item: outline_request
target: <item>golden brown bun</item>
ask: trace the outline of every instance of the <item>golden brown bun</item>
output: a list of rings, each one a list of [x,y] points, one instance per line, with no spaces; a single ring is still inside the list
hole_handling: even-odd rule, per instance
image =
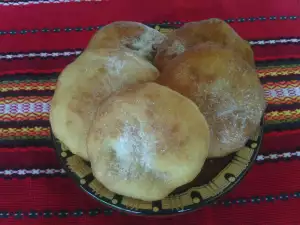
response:
[[[86,133],[90,125],[90,121],[97,106],[112,93],[119,90],[127,85],[146,82],[155,80],[159,74],[156,68],[147,61],[142,58],[136,56],[136,54],[128,50],[122,50],[103,49],[95,51],[87,50],[75,61],[65,68],[59,77],[55,93],[51,105],[50,120],[53,132],[57,138],[70,148],[71,151],[87,160],[86,143],[85,145]]]
[[[149,27],[143,24],[136,22],[122,21],[118,21],[105,26],[98,31],[93,37],[89,43],[87,49],[115,48],[125,48],[129,49],[133,51],[139,55],[152,61],[155,54],[157,45],[163,43],[161,42],[165,39],[165,35],[156,30]]]
[[[193,180],[200,171],[206,158],[209,145],[209,129],[205,119],[193,102],[181,95],[163,86],[153,83],[135,85],[110,97],[99,107],[88,135],[87,143],[89,156],[94,176],[105,186],[115,193],[147,201],[159,200],[165,197],[176,188]]]
[[[209,19],[198,22],[191,22],[186,24],[182,27],[169,34],[165,40],[158,48],[158,52],[155,58],[155,64],[159,70],[162,70],[167,63],[172,59],[186,50],[198,44],[208,42],[212,42],[232,49],[233,50],[252,66],[255,67],[253,52],[248,42],[244,40],[225,22],[219,19]]]
[[[217,45],[206,43],[197,46],[183,53],[170,61],[157,81],[158,83],[169,87],[194,101],[205,116],[212,131],[211,146],[209,152],[209,157],[218,157],[223,156],[235,151],[239,148],[243,146],[249,137],[256,129],[259,125],[265,106],[264,93],[256,72],[253,68],[231,49],[223,48]]]

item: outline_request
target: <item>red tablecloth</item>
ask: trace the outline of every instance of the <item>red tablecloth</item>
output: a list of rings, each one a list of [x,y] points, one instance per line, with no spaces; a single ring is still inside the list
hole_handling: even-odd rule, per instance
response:
[[[253,1],[227,0],[201,1],[167,0],[162,1],[120,0],[85,1],[79,0],[0,0],[0,224],[40,224],[77,224],[88,225],[149,224],[222,225],[269,224],[300,225],[300,125],[300,91],[299,87],[300,61],[300,4],[298,0],[281,1],[277,0]],[[179,25],[187,21],[206,19],[212,17],[218,17],[226,20],[246,39],[250,40],[254,50],[259,72],[269,104],[266,114],[266,120],[264,144],[255,164],[249,173],[238,186],[221,200],[210,206],[193,213],[171,218],[147,218],[124,215],[102,206],[78,188],[71,179],[67,177],[56,159],[52,144],[49,138],[49,123],[48,119],[49,105],[58,73],[79,54],[95,31],[102,25],[115,20],[131,20],[140,21],[148,24]]]

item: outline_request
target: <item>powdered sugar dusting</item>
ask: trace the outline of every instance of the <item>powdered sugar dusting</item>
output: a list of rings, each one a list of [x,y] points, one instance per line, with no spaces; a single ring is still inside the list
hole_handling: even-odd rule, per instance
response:
[[[121,74],[121,71],[124,67],[126,63],[126,61],[119,58],[120,57],[115,56],[112,56],[108,57],[106,65],[105,65],[109,75],[116,76],[117,74],[117,76]]]
[[[124,40],[127,42],[131,42],[131,46],[133,50],[135,50],[137,54],[146,58],[152,58],[153,56],[153,54],[157,46],[163,42],[165,38],[165,35],[162,34],[156,30],[152,29],[146,28],[144,32],[138,37],[137,37],[132,40]]]
[[[109,56],[105,65],[105,69],[107,70],[107,73],[104,78],[103,76],[103,82],[109,87],[109,91],[108,89],[107,93],[111,93],[116,91],[120,89],[123,85],[124,82],[122,82],[126,79],[126,75],[127,75],[124,68],[125,68],[127,62],[119,56]]]
[[[157,145],[159,141],[153,133],[146,132],[142,122],[138,125],[131,125],[129,122],[125,122],[124,126],[121,131],[121,134],[117,140],[112,147],[114,149],[116,157],[116,164],[111,164],[110,166],[112,171],[116,171],[120,177],[126,180],[137,179],[144,175],[146,173],[150,173],[156,178],[160,178],[164,179],[166,177],[165,174],[155,172],[153,164],[157,149]]]
[[[193,94],[196,103],[206,117],[209,124],[214,131],[214,134],[218,141],[223,144],[241,143],[247,140],[243,131],[247,126],[247,122],[252,121],[257,121],[257,115],[259,114],[256,109],[251,109],[247,102],[252,101],[258,96],[251,91],[239,89],[242,98],[234,98],[237,94],[232,91],[231,81],[224,79],[220,79],[210,84],[204,84],[198,85],[198,89]]]
[[[174,40],[171,46],[167,48],[167,54],[170,55],[177,54],[177,55],[182,53],[185,52],[185,47],[183,43],[179,40],[175,39],[177,40]]]

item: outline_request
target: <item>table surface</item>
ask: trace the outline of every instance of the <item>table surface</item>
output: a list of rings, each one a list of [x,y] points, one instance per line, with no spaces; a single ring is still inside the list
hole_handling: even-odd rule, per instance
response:
[[[300,3],[296,0],[284,2],[277,0],[253,1],[227,0],[201,1],[191,0],[187,2],[183,0],[146,1],[141,4],[140,0],[105,0],[99,1],[69,0],[0,0],[0,224],[32,224],[82,224],[86,225],[151,224],[221,225],[270,224],[299,225],[300,221],[299,209],[300,205],[300,91],[299,87],[300,61]],[[265,95],[269,105],[265,115],[264,143],[252,169],[237,187],[223,198],[212,205],[193,213],[171,218],[147,218],[124,215],[103,206],[81,191],[61,168],[55,156],[49,133],[49,102],[53,94],[57,77],[60,71],[80,53],[96,30],[109,22],[117,20],[133,20],[160,27],[179,26],[185,22],[218,17],[226,20],[244,38],[250,41],[254,51],[259,75],[265,89]]]

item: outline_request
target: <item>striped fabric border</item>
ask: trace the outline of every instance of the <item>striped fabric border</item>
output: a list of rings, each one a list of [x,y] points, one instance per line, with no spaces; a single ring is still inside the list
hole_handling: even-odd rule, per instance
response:
[[[124,215],[124,212],[120,212],[107,208],[108,209],[94,208],[95,209],[81,210],[72,210],[74,211],[68,210],[37,210],[33,209],[29,211],[0,211],[0,219],[9,219],[7,218],[22,219],[29,218],[33,219],[46,218],[44,219],[56,217],[60,218],[90,216],[94,217],[102,214],[107,215],[114,215],[118,214],[122,215],[126,216],[126,214]],[[285,201],[289,199],[296,199],[300,198],[300,192],[298,191],[296,192],[288,193],[276,195],[266,195],[258,196],[250,198],[242,198],[227,200],[218,201],[212,204],[215,205],[219,205],[228,206],[236,204],[240,205],[251,204],[269,203],[273,204],[276,201]]]
[[[26,80],[15,80],[16,77],[22,78],[23,74],[10,74],[3,77],[0,82],[0,87],[2,94],[9,94],[5,97],[0,98],[0,122],[32,120],[47,120],[50,106],[51,97],[55,89],[57,73],[56,72],[50,80],[48,76],[51,74],[44,71],[41,73],[28,75],[26,72]],[[283,78],[288,78],[292,75],[300,75],[300,67],[291,65],[290,67],[273,67],[259,68],[258,73],[262,81],[268,77],[278,78],[279,82],[266,82],[263,84],[265,92],[265,97],[270,105],[280,105],[281,109],[280,111],[273,111],[265,113],[266,123],[283,122],[287,120],[291,121],[297,121],[300,117],[300,112],[297,108],[293,110],[290,109],[284,110],[287,105],[292,105],[300,102],[300,80],[291,80],[279,81]],[[28,92],[28,96],[18,97],[14,97],[14,95],[21,95],[24,91]],[[42,96],[44,92],[48,92],[47,96]],[[32,93],[40,95],[39,97],[32,95]],[[10,132],[15,133],[15,130]]]
[[[25,176],[29,176],[52,175],[62,175],[66,174],[66,171],[63,169],[52,169],[54,168],[42,169],[36,168],[34,169],[10,169],[0,170],[0,177],[4,177]]]
[[[0,128],[0,137],[2,142],[5,140],[17,140],[15,139],[23,140],[27,140],[32,139],[30,140],[43,139],[49,139],[50,137],[50,128],[48,127],[24,127],[20,128]]]
[[[0,137],[3,143],[9,143],[9,149],[12,146],[17,146],[19,141],[23,147],[25,141],[36,146],[46,146],[46,142],[51,143],[50,137],[49,118],[50,103],[55,86],[59,70],[52,71],[25,71],[3,72],[0,76],[0,88],[1,92],[0,103]],[[287,129],[291,129],[290,124],[297,124],[294,129],[298,129],[300,120],[300,110],[298,105],[300,97],[299,82],[297,78],[300,74],[300,64],[283,65],[279,64],[274,65],[266,63],[263,66],[258,68],[258,73],[263,85],[265,92],[265,96],[269,104],[271,110],[267,111],[265,115],[266,132],[270,132],[275,128],[286,125]],[[62,177],[64,179],[68,177],[63,169],[46,168],[5,168],[0,171],[0,179],[15,179],[53,177],[53,179]],[[0,218],[39,218],[43,217],[47,218],[56,217],[62,218],[71,216],[96,215],[102,213],[105,215],[111,215],[115,212],[109,209],[104,210],[74,211],[48,211],[12,212],[0,211]],[[262,196],[224,200],[213,203],[216,205],[229,206],[233,205],[250,204],[270,203],[283,200],[300,198],[299,192],[269,196]],[[256,164],[260,166],[267,163],[273,163],[281,161],[300,160],[300,152],[298,149],[277,153],[275,152],[257,155]],[[65,53],[54,55],[50,53],[44,54],[34,53],[37,55],[31,55],[27,54],[24,58],[35,57],[63,57],[76,56],[76,54]],[[14,59],[21,59],[19,56]],[[275,110],[277,105],[279,110]]]
[[[1,92],[19,91],[23,90],[24,91],[30,91],[34,90],[39,91],[44,91],[48,90],[55,91],[56,79],[48,79],[36,81],[34,80],[26,79],[28,80],[23,80],[3,81],[1,82],[0,80],[0,88]]]
[[[50,133],[49,123],[48,121],[49,117],[50,103],[55,86],[56,78],[58,74],[57,72],[52,79],[45,79],[42,77],[50,75],[47,73],[43,73],[38,75],[25,75],[29,78],[35,77],[35,79],[15,80],[15,77],[22,77],[22,74],[12,74],[1,77],[5,79],[0,80],[0,88],[4,97],[0,98],[0,137],[5,140],[48,140]],[[298,128],[296,124],[300,123],[300,110],[298,105],[300,98],[299,80],[292,80],[273,82],[266,82],[263,84],[266,98],[269,104],[269,110],[265,113],[266,132],[270,132],[274,129],[278,129],[278,124],[282,125],[282,129],[293,129]],[[258,69],[259,76],[262,80],[269,77],[287,78],[294,74],[298,75],[300,71],[298,66],[291,65],[290,67],[268,67]],[[287,126],[287,124],[295,124],[295,126]],[[45,120],[45,124],[40,122]],[[21,97],[13,97],[15,96],[23,96]],[[12,79],[10,76],[14,76]],[[24,94],[26,91],[26,97]]]
[[[18,52],[6,53],[0,53],[0,60],[10,60],[19,59],[30,58],[28,59],[37,58],[51,58],[64,57],[77,56],[81,54],[82,50],[83,49],[79,49],[77,50],[70,50],[52,51],[33,52],[27,52],[21,53],[23,52],[17,53]]]
[[[300,159],[300,151],[297,151],[293,152],[289,152],[277,153],[265,154],[261,154],[257,156],[256,161],[260,163],[267,161],[276,161],[283,160],[296,159]]]
[[[14,101],[8,99],[8,101],[2,100],[2,102],[0,98],[0,121],[15,121],[34,120],[37,118],[42,119],[48,119],[50,108],[50,102],[51,98],[50,96],[43,99],[38,99],[34,102],[30,102],[35,98],[25,98],[22,102],[19,98]],[[266,124],[270,121],[296,120],[300,118],[300,109],[296,109],[294,110],[287,110],[267,112],[265,115]],[[287,104],[285,98],[280,104]]]
[[[270,104],[291,104],[295,103],[300,102],[300,81],[294,80],[290,81],[284,81],[276,83],[272,83],[270,82],[263,85],[265,92],[265,96],[267,100]],[[40,95],[44,95],[44,91],[52,91],[48,95],[52,95],[56,85],[56,79],[46,80],[42,80],[36,81],[32,80],[20,81],[17,80],[13,81],[0,82],[0,88],[3,94],[16,92],[29,91],[39,91]],[[3,113],[3,108],[2,111],[0,105],[0,114]],[[1,99],[0,102],[1,105]]]
[[[258,72],[260,78],[271,77],[273,78],[277,76],[284,76],[295,75],[299,75],[300,73],[300,66],[296,65],[290,65],[285,66],[282,65],[278,66],[272,66],[264,68],[258,68],[257,72]]]
[[[43,169],[41,168],[27,168],[9,169],[11,168],[4,169],[0,169],[0,178],[16,178],[37,177],[43,177],[48,176],[59,177],[61,176],[66,177],[66,171],[62,168],[49,168],[47,167]],[[273,152],[268,154],[259,154],[256,159],[256,162],[258,165],[266,163],[278,162],[280,161],[299,160],[300,158],[300,151],[296,151],[294,152],[287,152],[277,153]]]
[[[250,45],[254,46],[258,45],[261,46],[268,45],[285,44],[296,44],[300,43],[300,38],[298,37],[295,37],[291,38],[286,38],[276,39],[260,40],[253,40],[249,41]]]
[[[53,33],[66,32],[74,32],[91,31],[99,29],[104,25],[95,25],[97,26],[79,27],[63,27],[51,28],[33,29],[11,30],[0,30],[0,35],[5,35],[28,34],[35,34],[40,32],[44,33],[55,32]],[[223,19],[228,23],[232,24],[233,23],[258,22],[271,21],[275,22],[282,21],[296,21],[300,19],[300,16],[294,15],[285,16],[284,14],[279,16],[269,16],[249,17],[245,17],[235,18]],[[0,6],[8,6],[12,5],[19,6],[31,4],[55,4],[59,3],[78,2],[106,2],[111,0],[8,0],[6,1],[1,1]],[[152,24],[148,23],[147,25],[152,27],[159,26],[166,27],[164,26],[171,27],[175,27],[182,26],[186,22],[178,21],[164,21],[166,22]],[[298,38],[294,37],[289,39],[291,39]]]
[[[33,58],[54,58],[61,57],[76,56],[80,55],[83,50],[84,49],[70,49],[68,50],[49,51],[29,52],[4,52],[0,53],[0,59],[5,60],[10,60],[28,58],[32,59]],[[295,38],[285,39],[264,40],[249,40],[249,44],[254,47],[257,46],[269,45],[286,44],[295,44],[300,43],[300,38],[298,37],[293,37]],[[1,32],[0,30],[0,34],[1,36]]]

